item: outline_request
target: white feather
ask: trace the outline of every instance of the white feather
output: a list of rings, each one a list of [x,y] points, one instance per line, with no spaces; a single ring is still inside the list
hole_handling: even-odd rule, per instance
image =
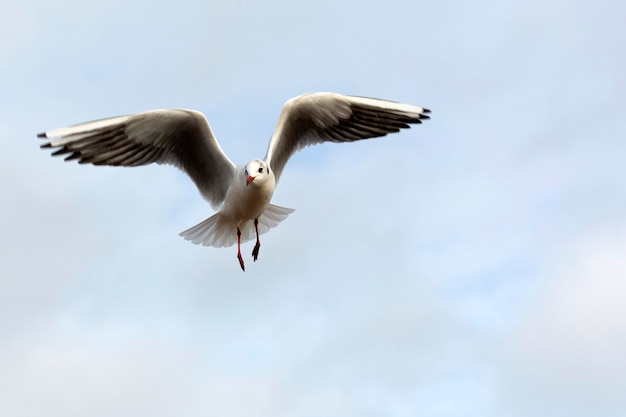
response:
[[[202,222],[180,233],[183,238],[197,245],[210,246],[219,248],[232,246],[237,243],[237,222],[231,219],[220,212],[218,212]],[[258,219],[258,225],[259,235],[266,233],[288,217],[288,215],[296,210],[271,204],[269,204],[263,213]],[[249,220],[239,224],[241,235],[241,243],[247,242],[256,238],[255,230],[253,220]]]
[[[46,131],[44,135],[48,138],[61,137],[70,136],[64,141],[58,141],[52,142],[52,146],[60,146],[68,142],[84,138],[98,131],[111,126],[124,123],[131,117],[129,116],[119,116],[80,124],[72,126]],[[85,135],[78,135],[82,133]]]

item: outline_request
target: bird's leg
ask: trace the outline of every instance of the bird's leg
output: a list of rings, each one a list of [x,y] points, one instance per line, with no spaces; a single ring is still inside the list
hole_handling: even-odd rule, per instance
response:
[[[260,244],[258,228],[258,219],[254,218],[254,222],[256,234],[256,243],[254,247],[252,252],[253,260],[256,261],[258,257],[259,250],[261,245]]]
[[[237,240],[238,248],[237,257],[239,261],[241,267],[244,272],[245,272],[244,260],[243,260],[240,249],[240,242],[241,232],[239,226],[237,226]]]

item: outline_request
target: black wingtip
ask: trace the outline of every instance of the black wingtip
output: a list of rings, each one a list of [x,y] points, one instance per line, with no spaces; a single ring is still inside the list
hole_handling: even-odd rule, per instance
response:
[[[47,148],[52,148],[52,146],[50,142],[40,145],[40,148],[44,149]]]
[[[47,138],[46,132],[40,132],[42,133],[38,133],[37,136],[39,138]]]
[[[431,113],[431,110],[429,109],[423,108],[423,112],[426,113]]]
[[[420,119],[430,119],[430,116],[423,114],[421,116],[420,114]]]
[[[64,154],[69,152],[69,150],[64,146],[55,151],[50,155],[55,156],[56,156]]]
[[[65,159],[64,157],[64,161],[69,161],[77,159],[79,159],[81,156],[80,152],[74,152],[68,156]]]

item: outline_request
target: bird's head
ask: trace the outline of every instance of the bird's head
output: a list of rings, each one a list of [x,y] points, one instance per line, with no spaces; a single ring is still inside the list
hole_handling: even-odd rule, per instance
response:
[[[269,181],[273,180],[274,176],[272,172],[271,172],[267,163],[258,159],[256,159],[249,162],[245,167],[244,173],[247,186],[253,186],[260,187],[267,184]]]

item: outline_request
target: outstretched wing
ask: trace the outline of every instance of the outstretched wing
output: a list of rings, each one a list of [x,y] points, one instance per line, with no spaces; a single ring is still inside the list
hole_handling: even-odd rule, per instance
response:
[[[202,113],[190,110],[153,110],[132,115],[109,118],[40,133],[37,137],[52,139],[41,148],[56,148],[52,155],[68,155],[64,160],[77,160],[82,164],[118,166],[139,166],[153,163],[174,165],[189,175],[205,198],[215,207],[222,203],[233,178],[236,166],[225,154],[219,145],[206,119]]]
[[[430,110],[415,106],[389,101],[377,99],[342,95],[334,93],[310,93],[293,98],[285,103],[270,142],[265,159],[273,170],[277,182],[289,158],[298,150],[309,145],[325,142],[349,142],[381,136],[407,128],[410,124],[421,123],[421,119],[429,119]]]

